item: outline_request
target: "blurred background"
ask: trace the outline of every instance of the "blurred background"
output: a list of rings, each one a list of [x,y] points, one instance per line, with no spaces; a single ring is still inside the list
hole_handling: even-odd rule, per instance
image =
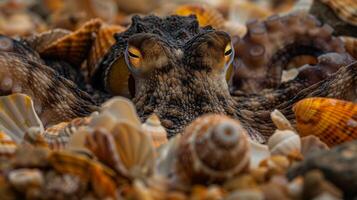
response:
[[[71,30],[75,29],[84,22],[92,18],[100,18],[110,24],[116,24],[124,26],[130,24],[131,16],[135,14],[154,14],[162,16],[177,13],[175,14],[188,15],[194,13],[203,19],[200,23],[208,18],[216,18],[217,23],[212,25],[216,28],[221,28],[230,29],[239,36],[245,34],[245,28],[244,24],[249,20],[265,18],[275,13],[289,12],[294,6],[297,0],[173,0],[169,1],[165,0],[0,0],[0,33],[12,36],[25,36],[44,31],[55,27]],[[199,16],[203,9],[211,10],[208,14],[209,16]]]

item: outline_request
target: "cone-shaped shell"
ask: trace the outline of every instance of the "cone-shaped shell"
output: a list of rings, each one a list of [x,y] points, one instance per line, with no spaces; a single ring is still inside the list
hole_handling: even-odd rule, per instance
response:
[[[42,57],[49,58],[58,58],[66,61],[78,67],[88,55],[91,46],[94,38],[95,33],[97,33],[102,23],[102,21],[98,19],[92,19],[86,23],[77,30],[72,33],[58,39],[44,48],[39,52]]]
[[[197,118],[184,131],[178,148],[176,169],[177,167],[177,173],[182,180],[193,183],[221,182],[246,170],[249,166],[249,160],[250,154],[248,137],[246,131],[239,122],[223,115],[211,114]]]
[[[103,57],[107,54],[111,47],[115,42],[114,34],[117,33],[124,31],[125,29],[124,27],[116,25],[103,25],[99,30],[93,45],[90,51],[87,63],[88,68],[89,76],[92,76],[96,69],[98,64],[100,63]]]
[[[149,136],[152,140],[154,146],[157,147],[167,143],[168,141],[167,137],[167,133],[164,127],[162,126],[160,121],[157,115],[155,114],[154,114],[150,116],[142,126],[143,129],[145,134],[149,135]]]
[[[0,129],[10,136],[16,143],[22,142],[24,136],[28,129],[32,127],[38,127],[42,133],[44,130],[43,125],[36,113],[34,107],[33,102],[30,97],[23,94],[17,94],[13,94],[8,96],[0,97]]]
[[[335,99],[327,98],[309,98],[300,101],[295,105],[293,109],[295,113],[298,133],[302,136],[313,135],[318,137],[325,143],[330,146],[332,146],[352,140],[357,139],[357,105],[354,103]]]
[[[225,20],[220,12],[218,11],[214,8],[208,5],[191,4],[188,4],[180,6],[173,12],[178,15],[185,16],[192,15],[192,14],[196,15],[198,21],[200,26],[205,26],[210,25],[215,28],[219,29],[223,27]]]
[[[357,26],[357,1],[355,0],[321,0],[321,2],[322,2],[329,6],[339,18],[348,23]]]

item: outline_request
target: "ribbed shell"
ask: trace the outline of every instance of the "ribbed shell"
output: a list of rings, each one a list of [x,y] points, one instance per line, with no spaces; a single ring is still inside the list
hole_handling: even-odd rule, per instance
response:
[[[70,34],[73,32],[63,29],[53,29],[27,38],[25,40],[29,46],[33,48],[34,50],[38,52],[42,52],[46,50],[48,47],[50,45],[55,42],[61,38],[65,37],[65,36]]]
[[[200,117],[195,120],[185,129],[178,148],[177,159],[177,172],[179,176],[184,181],[196,183],[221,182],[246,170],[249,166],[249,160],[250,154],[248,138],[246,131],[239,122],[223,115],[211,114]]]
[[[321,2],[322,2],[329,6],[339,18],[350,24],[355,25],[357,25],[357,1],[355,0],[321,0]]]
[[[298,135],[294,132],[290,130],[276,130],[274,134],[269,138],[268,142],[268,146],[270,151],[272,155],[284,155],[286,156],[293,152],[295,152],[299,153],[301,150],[301,141],[299,135]]]
[[[162,145],[167,143],[168,141],[167,137],[167,133],[164,127],[162,126],[160,121],[157,115],[155,114],[154,114],[150,116],[142,126],[143,129],[145,134],[149,135],[155,147],[158,147]]]
[[[325,143],[330,146],[332,146],[352,140],[357,139],[357,105],[354,103],[335,99],[327,98],[309,98],[300,101],[295,105],[293,109],[295,113],[298,133],[302,136],[313,135],[318,137]]]
[[[346,51],[356,59],[357,59],[357,38],[344,36],[342,37],[340,37],[344,43],[345,45]]]
[[[115,42],[114,34],[117,33],[124,31],[125,29],[124,27],[117,25],[103,25],[99,30],[93,45],[90,51],[87,62],[88,68],[89,76],[92,76],[96,69],[98,64],[100,63],[103,57],[107,54],[110,49],[110,48]]]
[[[225,22],[225,20],[220,12],[214,8],[208,5],[188,4],[180,6],[173,12],[178,15],[185,16],[192,15],[192,14],[196,15],[198,21],[200,26],[205,26],[210,25],[215,28],[220,29],[222,28]]]
[[[102,23],[102,21],[98,19],[92,19],[86,23],[77,30],[56,40],[45,48],[42,48],[42,51],[39,52],[42,57],[49,58],[56,58],[64,60],[74,65],[79,67],[79,66],[88,55],[91,46],[94,39],[95,33],[97,33]]]

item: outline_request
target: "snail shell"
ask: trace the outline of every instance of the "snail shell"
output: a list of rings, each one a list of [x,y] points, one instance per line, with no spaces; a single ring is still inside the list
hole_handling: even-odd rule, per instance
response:
[[[142,126],[143,129],[145,133],[149,135],[151,138],[154,146],[157,147],[161,146],[162,144],[166,144],[168,141],[167,137],[167,133],[164,127],[162,126],[160,121],[157,115],[155,114],[154,114],[150,116]]]
[[[270,151],[272,155],[277,155],[275,154],[282,155],[286,155],[286,156],[293,152],[300,152],[301,150],[301,141],[299,135],[298,135],[294,132],[290,130],[276,130],[274,134],[269,138],[268,142],[268,146]]]
[[[219,182],[223,181],[244,171],[249,167],[249,158],[250,154],[248,138],[246,130],[241,125],[239,122],[223,115],[211,114],[197,118],[184,131],[178,148],[177,157],[177,162],[176,166],[179,177],[184,181],[190,181],[196,183]]]
[[[178,15],[185,16],[192,15],[192,14],[196,15],[198,21],[200,26],[205,26],[210,25],[215,28],[220,29],[222,28],[225,22],[225,20],[221,13],[213,7],[209,6],[210,5],[194,4],[187,4],[185,5],[179,6],[175,11],[174,13]]]
[[[297,127],[298,133],[302,136],[314,135],[320,138],[322,142],[326,143],[328,146],[332,146],[352,140],[357,139],[357,106],[355,103],[346,101],[328,98],[317,98],[309,98],[299,101],[293,108],[296,117]]]

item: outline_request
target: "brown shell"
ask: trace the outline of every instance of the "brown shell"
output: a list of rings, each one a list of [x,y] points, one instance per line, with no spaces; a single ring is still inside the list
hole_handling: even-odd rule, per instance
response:
[[[357,59],[357,38],[344,36],[342,37],[340,37],[344,43],[345,45],[346,51],[356,59]]]
[[[320,138],[322,142],[326,143],[328,146],[332,146],[343,143],[349,141],[357,139],[357,104],[355,103],[340,100],[328,98],[309,98],[300,101],[295,105],[293,109],[295,113],[298,133],[302,136],[314,135]]]
[[[98,19],[94,19],[87,22],[77,30],[72,33],[58,39],[44,48],[39,52],[42,57],[49,58],[58,58],[66,61],[76,66],[79,66],[87,56],[92,45],[92,42],[94,38],[95,33],[97,33],[102,23],[102,21]]]
[[[48,46],[67,35],[68,35],[72,32],[64,29],[53,29],[27,38],[25,40],[29,46],[33,48],[35,51],[39,52],[43,52]]]
[[[192,15],[192,14],[196,15],[198,21],[200,26],[205,26],[210,25],[214,27],[215,28],[220,29],[224,26],[225,20],[223,16],[219,11],[212,7],[208,5],[191,4],[187,4],[185,5],[179,6],[175,11],[174,13],[178,15],[185,16]]]
[[[321,2],[329,6],[339,18],[348,23],[357,26],[357,1],[355,0],[321,0]]]
[[[245,171],[249,166],[249,159],[250,155],[248,137],[246,131],[239,122],[223,115],[212,114],[208,114],[193,121],[185,130],[179,144],[177,155],[177,162],[176,166],[178,175],[184,182],[201,183],[207,184],[209,182],[220,182]]]
[[[115,42],[114,34],[117,33],[124,31],[125,29],[124,27],[117,25],[103,25],[99,30],[93,45],[90,51],[87,62],[89,77],[91,77],[97,68],[97,66],[101,61],[103,57],[107,54],[110,48]]]

